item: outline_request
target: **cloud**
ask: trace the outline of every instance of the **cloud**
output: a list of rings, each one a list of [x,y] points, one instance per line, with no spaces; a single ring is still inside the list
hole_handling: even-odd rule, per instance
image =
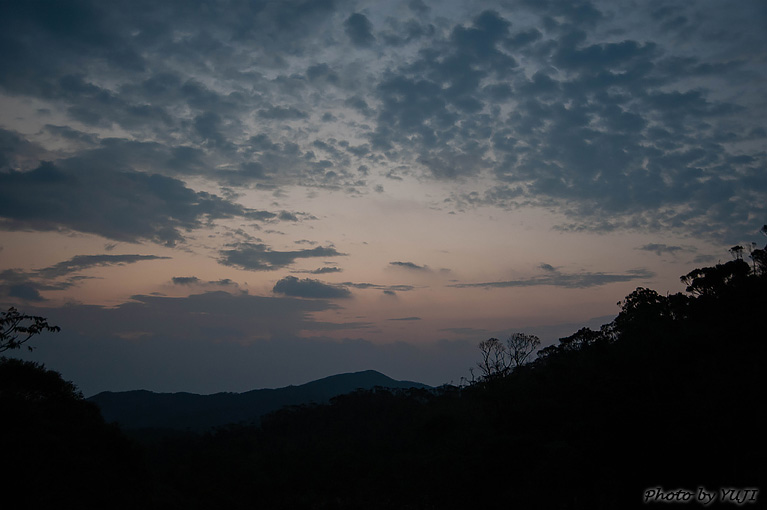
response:
[[[11,285],[7,287],[7,296],[14,298],[18,298],[27,301],[37,302],[45,300],[34,286],[23,284],[17,284],[15,285]]]
[[[645,269],[629,270],[622,274],[614,274],[599,272],[587,272],[566,274],[550,267],[545,269],[546,274],[525,279],[477,283],[463,283],[447,285],[456,288],[498,288],[544,286],[551,286],[567,288],[587,288],[615,283],[650,279],[656,275],[652,272]]]
[[[353,13],[348,17],[344,23],[344,28],[345,32],[354,45],[360,47],[367,47],[371,45],[375,42],[375,38],[372,33],[372,24],[365,15],[358,13]]]
[[[346,256],[332,247],[325,247],[319,246],[311,249],[288,251],[274,251],[264,244],[258,243],[245,242],[232,245],[232,249],[220,250],[220,263],[226,265],[253,271],[269,271],[279,269],[290,265],[297,259],[302,258]]]
[[[295,120],[304,119],[308,117],[306,113],[293,107],[274,106],[267,109],[262,109],[257,112],[258,117],[270,120]]]
[[[200,283],[201,281],[199,278],[193,276],[189,277],[172,277],[173,284],[178,285],[192,285]]]
[[[344,271],[340,268],[336,267],[323,267],[311,271],[312,274],[321,274],[336,273]]]
[[[416,288],[415,286],[402,284],[398,285],[382,285],[378,284],[366,283],[344,282],[342,285],[351,287],[359,289],[369,289],[384,290],[384,292],[392,292],[401,291],[405,292],[413,290]]]
[[[321,282],[317,280],[307,278],[302,280],[292,276],[287,276],[276,283],[273,289],[273,293],[282,294],[287,296],[320,299],[351,298],[351,292],[342,286],[332,285]]]
[[[222,186],[280,189],[284,186],[320,187],[355,194],[381,187],[378,171],[398,179],[434,179],[457,182],[451,204],[457,212],[481,205],[506,209],[539,206],[565,216],[560,229],[573,231],[670,230],[738,242],[751,226],[752,218],[767,214],[762,96],[763,6],[749,1],[735,11],[723,5],[662,2],[656,9],[641,9],[625,4],[557,1],[472,3],[465,9],[430,10],[423,2],[406,0],[362,8],[347,2],[291,0],[255,3],[243,0],[209,5],[204,12],[176,0],[134,7],[130,2],[82,2],[64,7],[38,3],[18,9],[5,2],[0,9],[0,30],[6,43],[0,59],[0,92],[14,99],[44,103],[47,111],[33,114],[41,131],[24,137],[6,131],[0,139],[0,170],[33,171],[46,161],[78,182],[53,184],[3,173],[1,187],[27,199],[38,214],[2,211],[6,228],[67,229],[99,234],[116,241],[151,241],[172,245],[208,221],[226,217],[274,219],[274,212],[247,210],[219,197],[198,195],[187,184],[193,175]],[[117,193],[133,185],[152,202],[146,209]],[[126,226],[104,214],[113,203],[124,206]],[[98,195],[105,196],[79,215],[70,204]],[[163,192],[146,180],[156,175],[178,180]],[[376,58],[358,60],[356,49],[376,45]],[[66,205],[30,192],[37,186],[46,197],[72,197]],[[368,179],[358,169],[373,168]]]
[[[34,302],[45,301],[45,298],[41,295],[40,291],[61,290],[65,289],[75,284],[71,281],[63,282],[53,282],[42,279],[35,273],[22,271],[11,269],[0,271],[0,297],[5,298],[11,298],[11,301],[18,299]]]
[[[696,250],[692,247],[670,246],[665,244],[659,243],[649,243],[637,248],[637,250],[653,252],[657,255],[660,256],[666,253],[674,255],[678,252],[693,252]]]
[[[193,338],[212,333],[216,327],[222,328],[213,338],[246,342],[258,339],[266,339],[282,335],[295,335],[301,330],[325,330],[334,328],[332,324],[316,321],[310,318],[310,313],[338,308],[332,303],[318,299],[309,301],[290,298],[253,296],[245,294],[234,294],[222,291],[210,291],[181,298],[138,295],[110,311],[103,309],[100,315],[104,322],[92,326],[96,328],[126,333],[138,330],[151,331],[155,334],[182,338],[186,335]],[[339,322],[338,327],[343,329],[343,324]],[[107,323],[113,320],[113,327]],[[85,305],[80,310],[87,311]]]
[[[343,271],[341,268],[328,266],[329,267],[323,267],[312,270],[297,270],[292,272],[296,273],[307,274],[322,274],[339,273]]]
[[[130,264],[142,261],[170,259],[170,257],[150,255],[129,255],[77,255],[68,260],[60,262],[52,266],[37,271],[38,275],[43,278],[58,278],[69,274],[75,272],[94,267],[99,267]]]
[[[116,241],[136,242],[148,240],[169,246],[185,241],[182,232],[202,227],[208,221],[239,216],[260,221],[275,214],[248,209],[206,192],[195,192],[178,180],[156,174],[80,166],[77,160],[72,159],[55,164],[44,162],[33,170],[25,172],[14,171],[0,172],[0,228],[11,230],[27,229],[45,231],[64,229],[97,234]]]
[[[394,261],[389,263],[392,267],[393,266],[410,270],[419,271],[429,271],[429,268],[426,266],[421,266],[411,262]]]
[[[18,298],[27,301],[43,301],[47,300],[39,293],[43,291],[58,291],[67,289],[90,277],[71,274],[95,267],[101,267],[130,264],[145,261],[167,259],[171,258],[151,255],[128,255],[77,255],[67,260],[42,269],[27,271],[9,269],[0,272],[0,297]]]
[[[411,316],[412,317],[392,318],[386,320],[393,321],[416,321],[423,320],[419,317]]]
[[[682,85],[684,70],[676,64],[672,75],[662,69],[667,57],[659,42],[642,42],[628,38],[620,42],[594,42],[589,28],[608,21],[595,7],[576,12],[562,3],[549,3],[542,13],[578,21],[582,28],[551,23],[545,36],[538,30],[512,33],[504,15],[485,11],[469,26],[456,26],[444,44],[432,46],[419,62],[406,64],[386,75],[377,90],[381,103],[376,131],[370,138],[374,147],[385,150],[399,149],[418,160],[434,177],[460,180],[487,168],[497,179],[477,195],[465,194],[458,201],[507,208],[535,205],[557,210],[578,222],[570,228],[604,231],[607,224],[600,219],[611,216],[610,230],[676,228],[683,223],[693,232],[720,238],[746,226],[742,219],[753,212],[753,200],[729,200],[750,195],[739,175],[755,176],[757,160],[764,164],[765,155],[752,152],[745,158],[734,155],[706,125],[725,125],[727,118],[741,126],[735,138],[745,142],[755,124],[749,121],[743,124],[739,105],[719,101],[699,87],[691,91]],[[504,48],[517,50],[523,40],[532,68],[521,74]],[[740,74],[744,68],[733,59],[724,66]],[[696,57],[683,68],[698,69],[704,57]],[[724,77],[725,71],[707,65],[706,70]],[[510,106],[509,116],[496,115]],[[699,69],[689,75],[701,76]],[[709,209],[712,200],[719,206]]]
[[[171,281],[173,285],[193,288],[198,291],[202,289],[209,290],[225,290],[229,292],[235,291],[240,289],[239,285],[230,279],[225,279],[204,281],[197,277],[193,276],[189,276],[185,277],[172,277]],[[239,291],[246,294],[247,294],[247,291]]]

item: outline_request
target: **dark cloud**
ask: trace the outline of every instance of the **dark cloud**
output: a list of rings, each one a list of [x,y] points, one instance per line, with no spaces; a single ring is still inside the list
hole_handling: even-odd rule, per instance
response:
[[[477,196],[463,195],[460,201],[510,208],[532,204],[561,210],[583,230],[602,230],[606,225],[598,219],[611,216],[610,229],[642,229],[675,228],[684,223],[694,233],[726,238],[745,226],[744,219],[755,202],[730,199],[752,194],[743,186],[765,160],[764,153],[741,159],[712,137],[715,124],[739,125],[737,139],[746,141],[755,123],[738,120],[740,106],[714,99],[706,88],[687,89],[679,84],[683,76],[725,76],[730,72],[743,73],[742,62],[706,63],[699,56],[686,63],[663,66],[669,57],[661,43],[627,39],[617,42],[594,41],[590,28],[607,20],[592,4],[574,8],[558,1],[532,8],[551,16],[546,35],[537,29],[511,33],[505,16],[488,11],[477,17],[471,26],[455,26],[449,40],[422,52],[422,59],[384,76],[377,91],[382,102],[375,134],[370,136],[374,149],[383,150],[403,149],[409,157],[416,152],[418,161],[438,178],[460,179],[490,166],[499,181]],[[527,75],[519,72],[510,56],[500,50],[524,47],[535,66]],[[512,108],[507,118],[483,107],[504,104]],[[570,26],[552,19],[571,19]],[[502,193],[514,189],[514,198]]]
[[[429,267],[425,266],[418,265],[412,262],[395,261],[388,263],[392,266],[417,271],[423,271],[421,272],[429,271]]]
[[[274,217],[274,213],[248,209],[206,192],[195,192],[178,180],[160,175],[127,170],[119,171],[101,167],[94,167],[75,158],[54,163],[44,162],[33,170],[24,172],[12,170],[0,173],[0,228],[11,230],[25,229],[47,231],[64,229],[97,234],[113,240],[131,242],[148,240],[170,246],[185,240],[182,232],[202,227],[209,221],[239,216],[260,221]]]
[[[484,103],[482,82],[500,78],[505,81],[518,65],[511,55],[501,51],[499,45],[508,35],[510,23],[493,11],[485,11],[477,16],[470,26],[456,25],[445,42],[423,51],[419,61],[384,76],[376,91],[383,106],[379,110],[378,125],[370,140],[374,148],[388,150],[400,145],[415,152],[417,161],[431,172],[434,177],[451,179],[474,175],[487,166],[484,156],[490,118],[483,113]]]
[[[298,216],[294,213],[293,213],[286,211],[281,211],[278,216],[279,219],[285,221],[290,221],[295,222],[299,221],[299,220]]]
[[[45,300],[34,286],[23,284],[17,284],[15,285],[11,285],[7,287],[7,295],[12,298],[18,298],[27,301],[37,302]]]
[[[392,318],[386,320],[393,321],[416,321],[423,320],[419,317],[412,316],[410,317],[396,318]]]
[[[278,269],[291,265],[296,259],[303,258],[346,256],[332,247],[325,247],[319,246],[311,249],[288,251],[273,251],[266,244],[246,242],[233,245],[232,249],[221,250],[219,262],[223,264],[253,271],[269,271]]]
[[[436,26],[430,23],[422,23],[415,19],[401,20],[392,17],[386,19],[387,28],[378,34],[380,38],[386,45],[397,47],[404,46],[422,38],[434,37],[436,30]]]
[[[171,281],[175,285],[186,286],[207,289],[222,289],[229,288],[230,291],[239,289],[239,285],[230,279],[225,279],[205,281],[193,276],[187,277],[172,277]]]
[[[355,46],[364,47],[370,46],[375,42],[375,38],[372,33],[372,24],[365,15],[358,13],[353,13],[348,17],[344,23],[344,28],[347,35]]]
[[[41,291],[62,290],[71,287],[76,282],[72,280],[66,281],[51,281],[47,279],[41,278],[36,273],[10,269],[0,271],[0,298],[9,298],[12,302],[18,299],[28,302],[37,302],[47,300],[41,295]]]
[[[173,284],[178,285],[193,285],[199,283],[201,280],[198,278],[193,276],[191,277],[172,277]]]
[[[371,289],[382,290],[386,293],[388,292],[393,293],[399,291],[405,292],[413,290],[416,288],[415,286],[403,284],[397,285],[382,285],[378,284],[366,283],[344,282],[342,285],[354,288],[361,289]]]
[[[344,271],[340,268],[336,267],[323,267],[311,271],[312,274],[321,274],[336,273]]]
[[[78,143],[87,146],[93,146],[98,144],[98,135],[91,133],[85,133],[72,128],[68,126],[58,126],[49,124],[43,127],[46,132],[61,138],[70,143]]]
[[[287,276],[276,283],[273,289],[273,293],[282,294],[287,296],[320,299],[348,298],[351,297],[351,292],[342,286],[332,285],[321,282],[317,280],[307,278],[302,280],[292,276]]]
[[[306,73],[309,80],[314,83],[326,83],[334,85],[338,84],[340,79],[338,74],[331,69],[329,65],[325,63],[309,66]]]
[[[25,271],[9,269],[0,272],[0,297],[18,298],[27,301],[43,301],[47,300],[39,293],[43,291],[58,291],[67,289],[90,277],[72,274],[95,267],[100,267],[131,264],[143,261],[166,259],[171,258],[151,255],[77,255],[68,260],[60,262],[48,267],[31,271]]]
[[[659,243],[649,243],[637,248],[637,250],[653,252],[657,255],[660,256],[667,253],[672,255],[681,252],[686,252],[695,251],[695,249],[690,247],[684,247],[672,245],[670,246],[665,244]]]
[[[169,259],[170,257],[157,256],[151,255],[77,255],[66,261],[60,262],[52,266],[38,270],[37,274],[44,278],[57,278],[79,271],[93,267],[101,267],[105,266],[130,264],[142,261],[165,259]]]
[[[318,274],[324,274],[339,273],[343,271],[340,267],[327,266],[329,267],[323,267],[311,270],[302,270],[292,271],[295,273]]]
[[[644,269],[630,270],[622,274],[614,274],[599,272],[563,273],[546,264],[545,270],[546,274],[525,279],[477,283],[463,283],[447,285],[456,288],[470,288],[474,287],[485,288],[498,288],[544,286],[551,286],[569,288],[587,288],[615,283],[649,279],[655,276],[652,272]]]
[[[110,71],[140,73],[155,68],[158,57],[169,58],[178,63],[204,69],[203,59],[213,57],[208,63],[219,73],[227,74],[241,56],[236,50],[240,45],[249,47],[249,58],[264,65],[280,65],[286,56],[312,49],[312,41],[324,27],[324,21],[334,12],[335,6],[333,1],[285,0],[277,3],[236,0],[222,4],[211,4],[202,9],[182,1],[158,3],[118,1],[106,5],[88,0],[66,5],[44,2],[27,2],[22,6],[5,2],[0,9],[0,28],[5,37],[12,41],[0,63],[0,85],[12,90],[29,93],[30,89],[40,95],[53,95],[56,91],[49,85],[57,75],[84,69],[87,62],[98,61],[105,63]],[[24,68],[12,67],[12,62],[28,62]],[[183,37],[173,38],[183,30]]]
[[[271,120],[295,120],[304,119],[308,117],[306,113],[293,107],[276,106],[266,109],[258,110],[258,117]]]

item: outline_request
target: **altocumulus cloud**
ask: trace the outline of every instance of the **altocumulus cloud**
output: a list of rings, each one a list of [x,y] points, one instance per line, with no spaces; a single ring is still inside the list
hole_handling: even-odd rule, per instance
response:
[[[265,219],[273,212],[248,210],[215,196],[199,194],[180,181],[162,181],[157,177],[201,176],[224,186],[317,186],[356,194],[381,185],[364,177],[407,167],[410,177],[476,184],[455,188],[448,204],[455,212],[482,205],[508,209],[536,204],[566,215],[561,230],[671,229],[739,241],[751,227],[752,217],[767,215],[762,88],[766,73],[760,50],[766,43],[763,2],[742,0],[736,10],[723,3],[690,3],[662,0],[649,9],[626,2],[508,1],[465,3],[459,8],[432,9],[408,0],[362,6],[346,2],[303,1],[206,3],[205,12],[179,0],[143,4],[140,10],[130,1],[99,2],[86,0],[75,3],[1,3],[0,28],[6,43],[0,59],[0,90],[8,96],[43,102],[64,117],[33,135],[6,131],[0,141],[0,167],[31,174],[3,173],[0,186],[0,209],[5,228],[47,230],[67,228],[123,241],[149,240],[171,245],[207,221],[236,216]],[[61,175],[25,165],[48,158]],[[50,137],[67,143],[68,153],[52,151]],[[24,193],[29,208],[13,198],[37,186],[41,194]],[[109,215],[116,205],[123,209],[122,223]],[[374,46],[378,58],[358,58]],[[68,205],[76,202],[86,204],[83,213]]]
[[[351,297],[351,292],[342,286],[330,285],[314,279],[298,279],[297,277],[287,276],[277,282],[273,288],[273,292],[279,294],[295,297],[327,299],[340,298],[347,298]]]

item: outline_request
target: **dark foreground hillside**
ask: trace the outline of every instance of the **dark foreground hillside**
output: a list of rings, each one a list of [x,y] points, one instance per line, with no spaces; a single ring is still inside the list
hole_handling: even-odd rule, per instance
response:
[[[0,508],[17,509],[84,508],[104,508],[125,509],[140,508],[153,482],[149,479],[142,451],[114,426],[106,424],[95,405],[85,401],[73,384],[63,380],[59,374],[35,363],[1,357],[0,362],[0,482],[2,489]]]
[[[648,494],[679,495],[679,503],[701,508],[734,508],[736,503],[724,501],[728,489],[741,489],[742,507],[765,508],[767,483],[767,422],[761,409],[767,401],[767,345],[764,322],[767,305],[767,264],[738,260],[692,272],[684,277],[689,292],[666,297],[640,287],[619,304],[622,310],[614,322],[597,331],[584,329],[541,351],[535,361],[510,370],[487,371],[481,379],[463,388],[391,390],[375,389],[335,397],[329,404],[289,407],[266,416],[259,426],[232,425],[205,434],[150,430],[130,432],[134,450],[84,404],[67,394],[72,411],[61,417],[37,404],[12,402],[28,426],[3,430],[4,437],[43,438],[45,447],[32,447],[38,459],[70,460],[71,494],[57,485],[57,490],[74,501],[90,477],[118,495],[130,485],[130,498],[142,508],[430,509],[465,508],[620,509],[671,504],[657,497],[643,502]],[[697,500],[702,488],[715,499],[709,505]],[[80,420],[94,432],[84,433],[72,424]],[[3,387],[2,399],[17,398]],[[61,466],[43,472],[50,478]]]

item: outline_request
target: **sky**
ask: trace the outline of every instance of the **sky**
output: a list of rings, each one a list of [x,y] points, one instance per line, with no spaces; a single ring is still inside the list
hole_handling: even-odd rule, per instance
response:
[[[139,389],[209,393],[299,384],[337,373],[374,369],[393,377],[435,385],[460,382],[478,362],[478,342],[516,332],[536,333],[546,346],[584,326],[598,327],[618,314],[617,302],[641,285],[662,293],[684,291],[678,277],[696,268],[728,260],[733,244],[765,241],[758,232],[767,221],[767,4],[762,1],[571,0],[445,1],[262,0],[194,1],[13,0],[0,3],[0,305],[46,317],[63,331],[34,339],[35,352],[16,354],[41,362],[76,383],[85,394]]]

